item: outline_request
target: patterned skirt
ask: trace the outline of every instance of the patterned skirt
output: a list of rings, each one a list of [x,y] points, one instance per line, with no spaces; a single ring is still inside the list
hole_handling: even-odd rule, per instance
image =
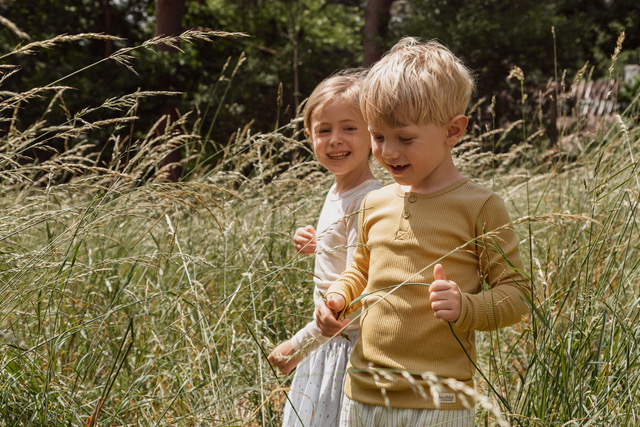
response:
[[[288,394],[288,399],[285,404],[283,420],[283,427],[331,427],[339,425],[341,408],[344,397],[343,388],[347,365],[351,351],[358,335],[358,330],[346,332],[347,340],[342,336],[336,337],[302,360],[297,367]]]

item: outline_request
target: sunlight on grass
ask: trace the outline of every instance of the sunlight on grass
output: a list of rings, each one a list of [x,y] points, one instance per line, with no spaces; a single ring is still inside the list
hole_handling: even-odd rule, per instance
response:
[[[250,126],[240,128],[229,144],[214,154],[215,166],[206,161],[213,155],[200,145],[200,124],[191,131],[188,115],[167,128],[135,129],[137,104],[147,97],[166,93],[136,93],[105,101],[79,112],[68,112],[63,123],[49,123],[46,111],[38,123],[19,123],[18,111],[32,96],[47,97],[53,110],[62,107],[67,88],[60,83],[0,97],[3,131],[0,141],[0,411],[1,425],[163,425],[278,425],[289,379],[277,376],[264,355],[306,323],[312,314],[312,259],[295,254],[290,241],[295,227],[315,222],[331,177],[319,168],[301,138],[297,120],[266,134],[252,134]],[[478,334],[478,374],[476,387],[478,423],[494,425],[501,416],[511,425],[636,425],[640,416],[640,257],[639,180],[640,134],[633,118],[638,99],[628,111],[588,132],[576,133],[583,149],[550,148],[541,133],[525,131],[520,143],[499,154],[481,149],[510,134],[522,132],[526,119],[508,128],[473,132],[454,150],[459,168],[467,175],[501,194],[512,214],[532,289],[532,314],[528,321],[499,332]],[[181,146],[191,166],[187,180],[175,183],[164,182],[162,157]],[[92,134],[105,131],[108,157],[96,150]],[[119,117],[89,121],[103,110]]]

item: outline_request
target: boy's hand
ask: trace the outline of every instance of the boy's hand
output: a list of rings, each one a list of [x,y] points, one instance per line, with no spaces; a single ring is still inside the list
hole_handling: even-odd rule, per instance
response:
[[[341,321],[337,320],[336,316],[344,310],[346,302],[342,295],[332,293],[327,295],[325,302],[318,305],[315,314],[316,323],[323,336],[332,337],[349,323],[348,318]]]
[[[268,359],[270,363],[280,371],[283,375],[287,375],[290,371],[298,365],[302,358],[293,356],[296,352],[291,343],[290,339],[278,345],[269,355]]]
[[[457,284],[455,282],[447,280],[444,273],[443,265],[437,264],[434,268],[434,282],[429,286],[430,301],[432,309],[436,318],[447,321],[451,323],[455,323],[461,315],[461,294]]]
[[[296,251],[302,254],[307,255],[311,255],[315,253],[316,247],[316,231],[312,225],[306,225],[308,226],[296,229],[293,239]]]

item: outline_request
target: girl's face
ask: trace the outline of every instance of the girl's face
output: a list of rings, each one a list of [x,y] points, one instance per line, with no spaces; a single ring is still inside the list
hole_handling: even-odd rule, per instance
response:
[[[369,165],[368,161],[371,143],[369,131],[359,109],[342,100],[332,100],[317,107],[312,115],[310,132],[313,149],[318,161],[335,176],[337,185],[346,184],[352,180],[357,181],[362,174],[369,171]]]

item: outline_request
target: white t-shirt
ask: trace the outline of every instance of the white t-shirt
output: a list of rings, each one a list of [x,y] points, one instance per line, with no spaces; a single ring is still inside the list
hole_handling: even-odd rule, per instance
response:
[[[380,188],[381,184],[376,179],[371,179],[342,194],[335,194],[335,183],[330,189],[325,200],[316,228],[316,246],[314,276],[314,303],[317,307],[322,301],[322,295],[326,294],[329,287],[352,262],[352,256],[357,244],[358,220],[358,212],[364,196],[372,190]],[[314,319],[295,334],[291,341],[294,349],[298,351],[310,342],[308,350],[314,350],[329,339],[321,335],[316,324]],[[355,320],[346,330],[359,329],[359,321]],[[351,318],[357,313],[352,313]]]

